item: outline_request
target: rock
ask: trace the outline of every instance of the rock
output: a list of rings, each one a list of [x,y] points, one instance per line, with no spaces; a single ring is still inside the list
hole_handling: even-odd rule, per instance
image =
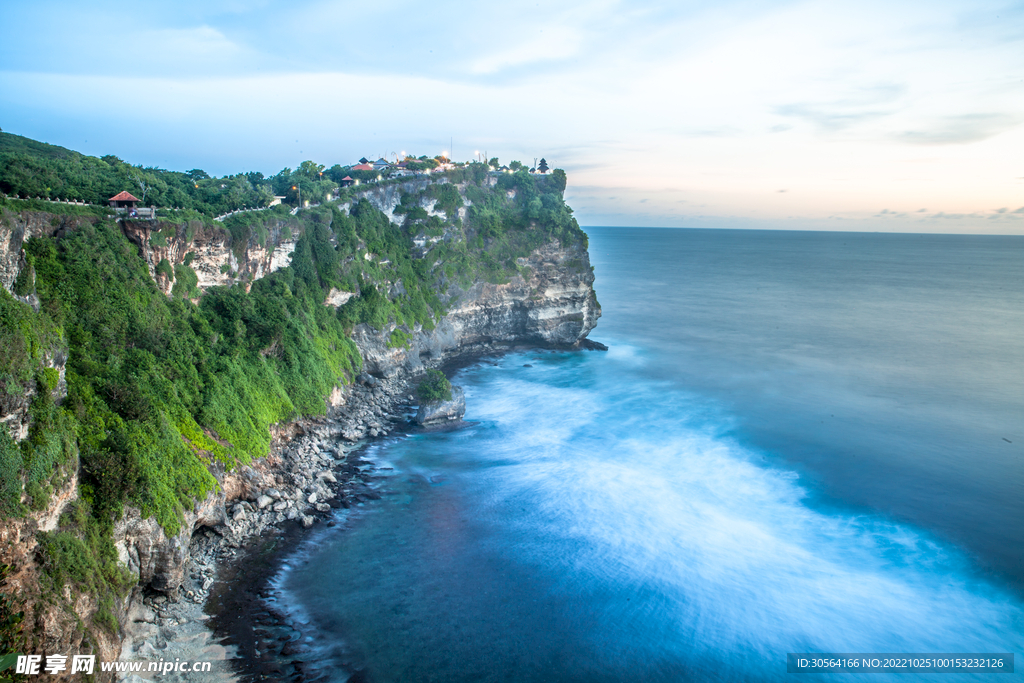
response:
[[[312,526],[315,521],[315,517],[308,515],[304,515],[302,518],[302,522],[303,526],[307,528]]]
[[[430,425],[443,424],[450,421],[461,420],[466,410],[464,393],[461,387],[452,386],[452,399],[448,401],[443,401],[421,404],[415,418],[416,423],[422,425]]]
[[[577,342],[578,347],[587,350],[608,351],[608,347],[604,344],[584,337]]]
[[[307,503],[313,504],[317,503],[317,494],[314,492],[309,495],[307,499]]]
[[[336,483],[337,479],[332,472],[325,470],[317,473],[317,478],[330,483]]]
[[[318,511],[322,513],[328,513],[331,509],[330,505],[326,503],[317,503],[315,507]]]
[[[280,500],[273,505],[273,510],[276,512],[280,512],[286,509],[289,505],[288,501]]]

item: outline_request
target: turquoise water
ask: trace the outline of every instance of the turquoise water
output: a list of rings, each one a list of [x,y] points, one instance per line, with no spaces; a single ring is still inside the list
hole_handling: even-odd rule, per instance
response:
[[[278,578],[285,602],[312,624],[324,675],[342,681],[353,668],[372,681],[716,681],[784,679],[787,652],[1021,652],[1024,634],[1021,591],[1024,556],[1023,420],[1024,240],[1012,238],[592,229],[591,252],[605,314],[592,337],[610,344],[610,352],[528,352],[492,359],[463,370],[455,380],[466,388],[469,426],[461,431],[396,438],[372,445],[369,456],[383,466],[382,498],[352,512],[342,525],[313,536]],[[972,680],[970,676],[942,675],[923,680]]]

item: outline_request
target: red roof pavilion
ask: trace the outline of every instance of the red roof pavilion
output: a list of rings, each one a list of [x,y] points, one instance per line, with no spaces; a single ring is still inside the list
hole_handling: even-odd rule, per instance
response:
[[[111,207],[122,208],[135,208],[135,206],[140,200],[135,197],[126,191],[123,191],[108,200]]]

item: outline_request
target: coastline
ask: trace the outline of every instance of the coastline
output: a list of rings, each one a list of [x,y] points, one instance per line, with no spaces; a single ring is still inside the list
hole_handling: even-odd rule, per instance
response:
[[[255,646],[254,618],[240,620],[241,629],[232,625],[229,612],[248,602],[244,610],[248,618],[267,613],[256,605],[279,560],[301,540],[309,529],[331,524],[334,512],[380,496],[369,487],[371,465],[359,456],[367,441],[345,438],[364,432],[377,439],[408,425],[405,414],[413,401],[408,389],[413,376],[404,374],[396,378],[376,380],[374,387],[354,385],[347,402],[324,417],[296,422],[300,433],[276,441],[268,457],[241,469],[235,474],[249,485],[226,504],[228,516],[222,526],[197,528],[189,543],[189,561],[182,586],[169,595],[140,590],[129,609],[120,661],[149,663],[158,660],[215,661],[211,674],[168,673],[159,680],[181,681],[202,680],[234,681],[246,679],[235,670],[239,662],[261,662]],[[119,676],[126,681],[153,680],[144,673]],[[245,589],[233,590],[237,579]]]
[[[291,555],[315,530],[337,526],[339,512],[381,497],[374,489],[376,465],[362,456],[367,446],[379,439],[420,429],[409,420],[415,411],[411,372],[402,372],[392,378],[376,379],[373,386],[354,385],[346,403],[324,417],[296,422],[302,433],[276,440],[269,455],[236,473],[251,484],[246,492],[226,504],[228,511],[224,525],[196,529],[189,544],[189,562],[181,588],[170,595],[149,591],[133,597],[125,628],[120,661],[149,663],[156,661],[212,661],[212,672],[155,674],[147,672],[120,674],[118,680],[132,682],[148,680],[185,681],[316,680],[320,677],[307,671],[303,657],[306,651],[304,625],[285,609],[267,608],[278,598],[271,582]],[[487,358],[522,349],[557,348],[561,345],[487,343],[464,348],[435,365],[449,373]],[[604,345],[584,339],[577,350],[601,350]],[[358,683],[361,673],[353,667],[349,680]],[[366,432],[367,438],[350,438]]]

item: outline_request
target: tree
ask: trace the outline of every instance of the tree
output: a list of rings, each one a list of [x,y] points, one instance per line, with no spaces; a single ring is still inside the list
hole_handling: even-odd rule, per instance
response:
[[[302,162],[296,171],[296,174],[302,175],[310,180],[319,180],[326,166],[319,164],[309,160]]]
[[[493,157],[488,161],[488,165],[496,169],[499,168],[500,164],[498,157]]]
[[[139,186],[142,194],[141,201],[143,205],[145,205],[146,195],[150,187],[150,185],[140,171],[128,171],[128,177]]]
[[[567,181],[566,173],[561,169],[554,169],[551,176],[550,187],[559,194],[564,193]]]
[[[538,166],[538,170],[542,173],[546,173],[549,167],[545,159],[541,158]]]
[[[337,163],[324,173],[328,178],[336,183],[341,183],[345,176],[349,175],[347,168],[343,167],[338,164]]]
[[[523,165],[520,161],[514,160],[509,163],[509,167],[512,172],[515,172],[525,167]]]
[[[196,168],[191,170],[185,174],[192,179],[195,184],[200,180],[210,179],[210,176],[206,172],[201,169]]]

